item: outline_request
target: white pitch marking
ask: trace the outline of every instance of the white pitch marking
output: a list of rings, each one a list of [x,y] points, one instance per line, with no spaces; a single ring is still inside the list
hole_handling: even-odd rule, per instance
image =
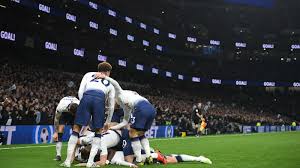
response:
[[[1,150],[15,149],[19,149],[34,148],[40,148],[53,147],[57,145],[51,145],[37,146],[32,145],[30,146],[25,146],[19,147],[15,147],[1,148],[0,149]]]
[[[180,140],[195,139],[200,138],[198,139],[212,138],[229,137],[234,137],[247,136],[256,135],[267,134],[265,133],[253,133],[249,134],[241,134],[225,135],[215,135],[207,136],[203,136],[199,138],[200,137],[182,137],[168,138],[154,139],[150,139],[150,141],[158,141],[175,140]],[[0,148],[0,152],[1,150],[18,149],[35,148],[42,148],[53,147],[57,145],[49,144],[49,145],[37,146],[33,145],[18,147],[14,147]],[[271,132],[274,133],[284,133],[282,132]]]

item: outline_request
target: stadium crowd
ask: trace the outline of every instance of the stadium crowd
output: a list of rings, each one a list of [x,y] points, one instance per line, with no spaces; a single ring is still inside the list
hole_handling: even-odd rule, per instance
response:
[[[0,125],[52,124],[56,107],[60,99],[65,96],[70,95],[77,96],[78,87],[80,83],[81,75],[77,74],[58,71],[44,68],[37,65],[13,64],[2,64],[0,71],[0,101],[3,102],[0,106]],[[292,118],[273,112],[268,108],[261,107],[255,104],[247,105],[233,101],[237,99],[231,98],[223,94],[211,96],[211,92],[205,93],[201,93],[201,97],[187,92],[181,92],[175,89],[155,88],[148,84],[140,85],[131,81],[128,83],[122,82],[123,88],[135,90],[150,100],[154,104],[157,109],[157,116],[155,122],[156,125],[177,125],[178,131],[189,131],[193,132],[194,128],[191,116],[193,110],[193,105],[199,102],[205,105],[210,105],[206,116],[211,133],[235,132],[238,123],[242,124],[255,125],[258,121],[265,125],[280,124],[289,124],[293,121]]]

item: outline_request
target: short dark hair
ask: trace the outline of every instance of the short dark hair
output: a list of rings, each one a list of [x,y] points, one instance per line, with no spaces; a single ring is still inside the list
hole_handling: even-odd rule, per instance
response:
[[[76,103],[71,103],[69,106],[69,112],[73,114],[75,114],[77,110],[78,104]]]
[[[99,63],[98,66],[98,72],[107,72],[112,70],[112,67],[110,63],[106,62],[101,62],[103,63]]]
[[[91,145],[87,145],[87,146],[81,149],[80,148],[81,158],[84,160],[88,160],[90,153],[91,149]]]

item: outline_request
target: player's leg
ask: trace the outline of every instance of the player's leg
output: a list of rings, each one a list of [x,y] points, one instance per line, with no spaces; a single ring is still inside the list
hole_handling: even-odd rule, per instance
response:
[[[150,154],[150,145],[148,140],[144,135],[145,131],[149,130],[155,117],[156,113],[156,112],[153,106],[148,102],[141,102],[136,105],[135,110],[132,115],[131,128],[129,133],[131,138],[132,146],[136,159],[137,163],[142,161],[141,153],[141,149],[144,148],[146,154],[147,160],[146,158],[146,163],[152,163],[153,161]]]
[[[89,104],[89,99],[86,97],[84,95],[77,109],[77,112],[76,112],[74,124],[71,136],[70,137],[68,142],[67,153],[67,157],[65,161],[61,166],[68,167],[70,167],[77,143],[79,138],[79,134],[82,126],[86,126],[89,123],[91,114],[90,115]]]
[[[147,104],[143,109],[143,111],[146,111],[143,113],[145,116],[146,122],[143,129],[145,130],[149,130],[151,127],[156,115],[156,111],[154,107],[150,104]],[[143,132],[143,135],[139,137],[141,142],[141,144],[144,150],[145,150],[146,156],[146,163],[151,164],[153,163],[153,159],[151,157],[151,151],[150,144],[148,138],[146,138],[144,134],[146,132]]]
[[[92,105],[92,109],[91,113],[92,117],[92,126],[95,132],[95,136],[93,137],[92,146],[88,161],[86,166],[89,167],[96,167],[98,166],[94,163],[94,159],[97,154],[98,151],[101,147],[101,133],[104,123],[104,113],[105,103],[104,105],[105,100],[104,98],[94,97],[93,96],[93,100],[91,100]]]
[[[157,151],[151,153],[151,157],[154,159],[158,159],[156,160],[160,162],[160,163],[167,164],[167,156],[165,156],[162,154],[161,153],[161,152],[157,150]]]
[[[79,131],[80,133],[81,126],[77,125],[74,125],[73,127],[73,131],[69,139],[68,144],[67,151],[67,155],[66,159],[62,165],[61,163],[61,166],[68,167],[70,167],[73,159],[75,150],[79,136]]]
[[[101,153],[101,158],[105,159],[106,161],[108,154],[108,148],[111,148],[117,146],[120,140],[120,136],[114,131],[110,130],[109,129],[106,133],[102,134],[101,141],[101,147],[100,145]]]
[[[132,115],[131,121],[131,125],[129,131],[129,135],[131,142],[132,147],[134,154],[135,155],[137,164],[142,165],[142,155],[141,153],[142,149],[142,145],[140,140],[140,136],[143,136],[144,131],[141,129],[143,129],[146,122],[146,117],[145,119],[139,107],[136,107],[135,110]]]
[[[195,161],[204,163],[208,164],[212,164],[211,160],[203,156],[199,156],[199,157],[183,154],[178,155],[176,154],[172,154],[171,156],[176,158],[177,162],[190,162]]]
[[[61,155],[62,143],[62,139],[64,131],[64,127],[66,126],[63,125],[59,125],[58,128],[58,138],[56,144],[56,156],[55,160],[57,161],[61,161]]]
[[[136,158],[136,161],[138,164],[142,162],[142,155],[141,157],[142,146],[139,138],[139,134],[137,130],[133,128],[130,128],[129,133],[130,138],[131,142],[132,149],[134,154]]]

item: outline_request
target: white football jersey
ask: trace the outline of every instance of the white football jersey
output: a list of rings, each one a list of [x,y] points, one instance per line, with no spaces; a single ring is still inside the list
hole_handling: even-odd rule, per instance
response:
[[[104,79],[96,79],[95,76],[96,72],[89,72],[85,74],[81,82],[80,87],[78,93],[79,100],[81,100],[82,96],[83,96],[84,92],[91,90],[100,91],[104,92],[105,95],[107,95],[113,92],[114,95],[114,91],[114,87],[110,84],[110,82]],[[113,98],[114,96],[113,94]]]
[[[68,106],[72,103],[74,103],[79,104],[79,100],[75,97],[71,96],[66,96],[68,97],[63,97],[60,101],[56,109],[56,113],[69,112],[68,110]]]
[[[148,101],[148,100],[140,95],[136,92],[129,90],[123,90],[118,94],[116,94],[116,98],[117,102],[124,110],[124,111],[133,112],[134,107],[136,104],[137,103],[141,101]]]
[[[129,122],[131,114],[133,111],[136,104],[141,101],[148,101],[148,100],[140,95],[136,92],[128,90],[123,90],[117,81],[109,77],[105,77],[114,87],[115,88],[116,100],[117,102],[121,107],[124,110],[124,114],[123,121],[119,124],[115,126],[111,127],[111,129],[119,129],[127,125]]]

